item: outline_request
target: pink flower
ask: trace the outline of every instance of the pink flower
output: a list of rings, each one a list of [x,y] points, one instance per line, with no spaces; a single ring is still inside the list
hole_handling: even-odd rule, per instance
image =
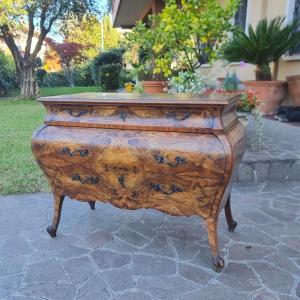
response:
[[[240,61],[240,67],[242,67],[242,68],[247,66],[247,65],[244,61]]]

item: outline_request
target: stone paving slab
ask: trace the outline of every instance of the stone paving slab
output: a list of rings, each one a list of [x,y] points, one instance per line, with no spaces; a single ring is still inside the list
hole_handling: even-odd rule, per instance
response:
[[[280,122],[267,118],[263,118],[263,140],[261,148],[257,150],[254,146],[255,136],[255,124],[254,119],[251,115],[247,115],[248,123],[246,128],[247,136],[247,149],[244,155],[243,160],[239,167],[239,171],[236,181],[240,183],[262,183],[267,181],[276,182],[300,181],[300,147],[299,143],[300,139],[300,126],[294,126],[293,124]]]
[[[300,183],[290,183],[283,185],[270,183],[250,186],[235,186],[232,195],[233,214],[239,225],[234,233],[228,232],[223,212],[220,218],[219,234],[221,251],[226,258],[226,268],[219,274],[212,271],[206,231],[199,217],[172,217],[154,210],[125,211],[115,208],[108,204],[97,203],[95,211],[91,211],[88,204],[65,199],[58,237],[52,240],[46,232],[46,226],[50,223],[52,216],[52,196],[48,194],[34,194],[0,197],[0,299],[10,300],[51,299],[154,300],[197,300],[201,299],[216,300],[267,300],[272,299],[289,300],[300,299]]]

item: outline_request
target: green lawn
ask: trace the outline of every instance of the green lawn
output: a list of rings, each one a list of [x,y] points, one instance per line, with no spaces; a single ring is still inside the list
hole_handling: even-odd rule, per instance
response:
[[[29,192],[50,191],[45,178],[37,165],[32,155],[31,148],[31,136],[33,132],[38,126],[42,124],[45,113],[44,107],[39,103],[34,100],[0,100],[0,194],[29,193]],[[46,96],[65,94],[77,93],[90,91],[94,92],[99,91],[99,87],[85,87],[67,88],[63,87],[61,88],[45,88],[41,90],[41,95]]]
[[[80,93],[87,92],[100,92],[102,88],[94,86],[89,86],[91,87],[72,87],[74,88],[66,87],[47,88],[41,88],[41,96],[52,96],[68,94]]]

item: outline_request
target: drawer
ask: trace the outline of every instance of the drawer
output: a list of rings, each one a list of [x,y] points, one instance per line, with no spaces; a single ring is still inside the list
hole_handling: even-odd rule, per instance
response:
[[[212,108],[201,109],[199,108],[176,108],[171,106],[167,107],[154,107],[150,110],[144,107],[132,106],[99,106],[95,105],[75,106],[62,104],[50,105],[46,106],[48,113],[44,122],[49,125],[61,125],[87,127],[106,128],[118,128],[131,130],[136,129],[162,131],[179,131],[198,132],[211,131],[214,125],[215,113],[217,112]]]
[[[174,215],[191,215],[198,211],[205,217],[209,216],[211,206],[222,182],[226,165],[224,150],[220,142],[214,135],[208,134],[176,133],[121,130],[70,128],[55,126],[48,126],[36,136],[33,148],[35,156],[48,178],[52,178],[52,184],[62,190],[68,196],[81,200],[99,200],[110,202],[118,207],[137,208],[156,208],[170,213],[170,206]]]

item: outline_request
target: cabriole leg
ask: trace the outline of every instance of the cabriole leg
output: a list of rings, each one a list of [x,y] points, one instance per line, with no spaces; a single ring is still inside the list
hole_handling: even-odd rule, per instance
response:
[[[89,203],[91,209],[94,210],[95,208],[95,201],[91,201],[87,202]]]
[[[214,270],[217,272],[221,272],[224,267],[224,260],[219,255],[218,235],[217,234],[217,221],[212,222],[208,221],[206,221],[206,223],[208,234],[208,239],[210,247],[212,258]]]
[[[56,237],[56,233],[60,220],[62,207],[65,196],[64,195],[60,195],[54,194],[54,213],[52,223],[49,227],[48,225],[47,231],[51,237]]]
[[[231,206],[231,198],[230,193],[227,202],[225,206],[225,214],[228,226],[228,230],[231,232],[233,232],[235,229],[237,225],[237,222],[233,219],[232,215]]]

